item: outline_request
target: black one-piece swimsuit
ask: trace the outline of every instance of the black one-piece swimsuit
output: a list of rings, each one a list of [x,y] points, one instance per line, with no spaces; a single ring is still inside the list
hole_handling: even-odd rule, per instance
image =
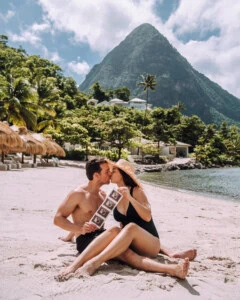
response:
[[[127,215],[124,215],[117,210],[117,208],[116,206],[113,212],[113,215],[116,221],[121,222],[123,226],[123,227],[130,223],[134,223],[141,227],[154,236],[159,238],[159,236],[152,218],[150,218],[152,219],[148,222],[144,220],[140,217],[135,209],[131,203],[130,201],[129,204],[126,214]],[[133,189],[134,188],[131,188],[130,193],[132,197]]]

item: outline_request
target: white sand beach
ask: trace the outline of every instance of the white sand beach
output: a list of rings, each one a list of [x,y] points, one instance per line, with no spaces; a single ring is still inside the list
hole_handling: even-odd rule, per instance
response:
[[[166,245],[180,249],[190,248],[194,247],[198,249],[198,255],[195,261],[191,262],[189,274],[185,281],[160,274],[143,272],[113,261],[103,265],[95,275],[89,278],[73,278],[64,282],[57,282],[54,278],[62,268],[74,260],[77,253],[74,243],[64,243],[57,238],[64,235],[64,231],[53,225],[53,217],[58,206],[70,190],[86,181],[85,170],[78,168],[60,167],[52,168],[20,169],[0,173],[0,239],[1,253],[0,276],[0,299],[27,299],[31,300],[44,299],[85,299],[115,299],[150,299],[240,299],[240,202],[233,202],[204,197],[200,195],[161,188],[149,185],[144,185],[152,207],[153,217],[162,242]],[[159,255],[156,260],[167,263],[174,262],[178,260]],[[111,215],[107,222],[106,227],[116,224]],[[102,187],[108,192],[110,186]]]

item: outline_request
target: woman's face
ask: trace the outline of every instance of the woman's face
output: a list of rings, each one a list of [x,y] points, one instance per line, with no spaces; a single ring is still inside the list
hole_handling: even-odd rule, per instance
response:
[[[111,178],[111,182],[113,183],[117,183],[116,184],[120,181],[122,180],[122,176],[117,167],[113,167]]]

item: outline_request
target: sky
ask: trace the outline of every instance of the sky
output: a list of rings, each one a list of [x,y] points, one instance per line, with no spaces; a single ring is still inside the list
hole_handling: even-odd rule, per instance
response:
[[[35,54],[48,59],[61,66],[65,76],[72,76],[79,85],[84,80],[86,75],[94,65],[101,62],[105,55],[120,43],[133,29],[144,23],[150,23],[186,58],[193,67],[236,97],[240,98],[240,0],[234,0],[93,0],[0,0],[0,33],[8,36],[10,46],[17,47],[22,46],[29,55]]]

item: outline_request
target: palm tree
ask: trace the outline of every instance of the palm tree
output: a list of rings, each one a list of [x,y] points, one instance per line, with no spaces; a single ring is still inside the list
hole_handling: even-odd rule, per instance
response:
[[[40,108],[38,111],[37,130],[39,131],[43,130],[44,131],[51,127],[56,128],[56,112],[54,108],[58,104],[60,97],[59,91],[57,87],[56,86],[56,79],[52,77],[48,77],[48,78],[42,76],[42,77],[37,79],[36,83],[36,87],[38,95],[38,104]]]
[[[142,86],[145,93],[146,91],[146,106],[144,120],[146,119],[146,116],[148,104],[148,93],[149,89],[153,91],[155,90],[155,86],[157,85],[156,79],[156,75],[153,75],[148,73],[146,76],[142,75],[141,74],[142,80],[142,81],[137,83],[137,85]]]
[[[25,79],[21,77],[19,78],[14,78],[10,72],[5,78],[4,92],[1,96],[0,104],[2,108],[6,115],[6,119],[8,123],[13,123],[22,126],[26,126],[31,129],[35,129],[34,128],[36,124],[37,117],[35,113],[38,108],[37,102],[36,104],[37,96],[36,91],[32,88],[29,82]]]

